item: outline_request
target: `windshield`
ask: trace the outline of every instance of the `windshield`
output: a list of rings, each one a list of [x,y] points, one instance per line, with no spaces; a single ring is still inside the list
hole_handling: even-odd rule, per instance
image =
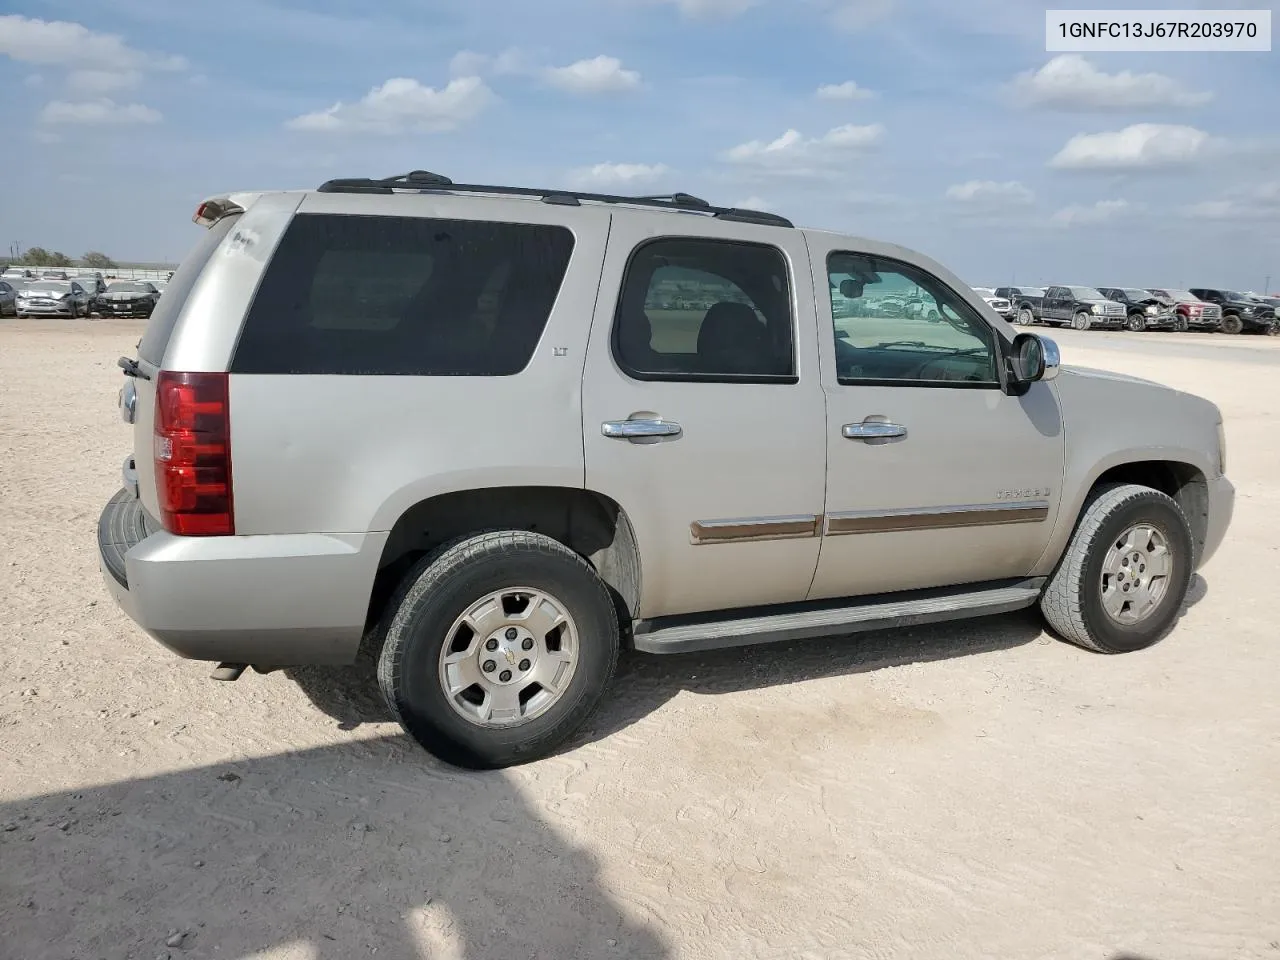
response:
[[[58,296],[71,292],[71,286],[70,282],[64,281],[41,280],[30,283],[26,289],[29,294],[43,295],[50,294]]]
[[[118,282],[108,285],[106,289],[108,293],[137,293],[144,294],[152,292],[150,285],[144,283],[134,282]]]
[[[1108,300],[1101,292],[1094,288],[1073,286],[1068,288],[1074,298],[1081,300]]]
[[[1149,299],[1153,296],[1150,291],[1136,288],[1121,288],[1121,292],[1127,297],[1132,300],[1140,300]]]
[[[1152,291],[1158,293],[1162,293],[1166,296],[1177,301],[1190,302],[1196,302],[1200,299],[1189,291],[1185,290],[1171,289],[1161,291],[1159,290]]]
[[[1226,299],[1236,301],[1248,301],[1250,298],[1236,291],[1223,291]]]

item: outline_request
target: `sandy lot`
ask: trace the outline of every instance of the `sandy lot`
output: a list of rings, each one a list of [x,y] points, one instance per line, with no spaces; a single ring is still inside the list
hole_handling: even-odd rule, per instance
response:
[[[209,666],[172,659],[112,606],[97,574],[94,526],[130,441],[115,409],[116,356],[133,350],[140,324],[0,321],[0,829],[0,955],[4,960],[154,958],[811,958],[1280,958],[1280,649],[1275,588],[1280,561],[1280,339],[1055,332],[1067,361],[1122,370],[1204,393],[1227,415],[1230,473],[1240,489],[1235,523],[1222,550],[1196,581],[1187,614],[1172,637],[1145,653],[1106,659],[1050,639],[1033,613],[900,633],[682,658],[627,658],[607,707],[569,753],[510,772],[476,775],[441,766],[401,737],[378,701],[368,669],[247,675],[235,685],[208,681]]]

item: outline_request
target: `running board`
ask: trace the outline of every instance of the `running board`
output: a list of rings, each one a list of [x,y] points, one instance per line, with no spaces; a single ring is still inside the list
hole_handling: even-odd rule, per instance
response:
[[[927,591],[915,591],[831,602],[809,603],[637,621],[632,632],[635,650],[655,654],[678,654],[756,644],[830,636],[1007,613],[1031,606],[1038,601],[1045,578],[1029,579]]]

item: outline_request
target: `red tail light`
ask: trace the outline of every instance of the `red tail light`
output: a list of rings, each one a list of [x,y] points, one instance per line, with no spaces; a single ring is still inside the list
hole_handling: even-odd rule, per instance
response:
[[[224,373],[188,373],[161,371],[157,381],[154,445],[155,468],[162,525],[172,534],[190,536],[234,535],[230,444],[228,375]]]

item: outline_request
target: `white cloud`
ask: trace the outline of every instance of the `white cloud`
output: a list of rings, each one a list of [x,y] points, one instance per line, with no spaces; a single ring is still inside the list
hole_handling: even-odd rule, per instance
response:
[[[1025,104],[1067,110],[1111,110],[1197,107],[1212,100],[1212,93],[1189,91],[1171,77],[1158,73],[1136,73],[1126,70],[1113,74],[1103,73],[1081,55],[1065,54],[1054,58],[1038,70],[1020,74],[1013,83],[1014,94]]]
[[[106,98],[101,98],[90,101],[71,102],[58,100],[47,103],[39,117],[41,123],[53,125],[153,124],[162,121],[162,115],[154,109],[138,103],[123,105]]]
[[[517,48],[510,48],[496,55],[484,54],[469,50],[461,50],[450,61],[450,74],[454,77],[478,76],[483,74],[504,75],[516,74],[528,71],[525,54]]]
[[[860,86],[854,81],[850,80],[843,83],[823,85],[817,89],[816,96],[820,99],[850,101],[871,99],[875,97],[874,93]]]
[[[476,117],[497,98],[481,78],[472,76],[454,79],[441,90],[425,86],[412,78],[393,78],[374,88],[360,100],[349,104],[340,101],[326,109],[296,117],[285,124],[293,130],[326,132],[364,132],[389,135],[407,132],[437,133],[452,130]]]
[[[972,180],[948,187],[945,194],[948,199],[956,202],[984,206],[1025,205],[1034,201],[1034,193],[1019,181],[1008,181],[1000,182],[985,180]]]
[[[1227,198],[1203,201],[1184,207],[1182,211],[1184,215],[1195,219],[1210,220],[1267,220],[1280,223],[1280,180],[1237,189]]]
[[[734,204],[735,208],[741,209],[762,211],[769,212],[772,208],[772,204],[756,195],[752,195]]]
[[[548,68],[545,74],[548,82],[560,89],[579,94],[598,94],[627,92],[639,88],[642,76],[636,71],[623,68],[622,62],[616,58],[602,55],[591,59],[584,59],[565,67]]]
[[[590,167],[580,168],[570,172],[570,181],[580,189],[614,189],[651,183],[662,178],[669,172],[669,168],[662,164],[618,163],[601,163]]]
[[[83,69],[72,71],[67,78],[68,86],[76,93],[93,96],[101,96],[137,87],[143,78],[141,72],[136,70],[115,70]]]
[[[1189,164],[1203,157],[1208,151],[1211,138],[1206,132],[1189,126],[1143,123],[1129,126],[1121,130],[1091,134],[1077,134],[1048,162],[1051,167],[1062,169],[1126,171]]]
[[[791,128],[772,142],[752,141],[735,146],[725,154],[725,159],[733,163],[794,176],[814,176],[840,169],[841,164],[876,147],[885,135],[884,127],[879,124],[861,126],[849,124],[831,129],[820,137],[808,138]]]
[[[186,62],[180,57],[151,54],[131,48],[119,35],[93,32],[77,22],[47,21],[16,15],[0,15],[0,53],[20,62],[88,69],[123,71],[144,69],[163,70],[185,69]]]
[[[1054,224],[1065,227],[1095,225],[1109,222],[1133,211],[1133,205],[1122,199],[1098,201],[1090,205],[1070,205],[1056,211],[1050,219]]]

